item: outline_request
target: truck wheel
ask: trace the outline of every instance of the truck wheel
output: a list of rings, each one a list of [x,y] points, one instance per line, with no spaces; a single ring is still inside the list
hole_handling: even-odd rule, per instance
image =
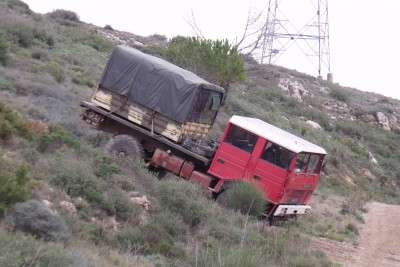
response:
[[[127,135],[117,135],[111,139],[107,144],[105,149],[108,154],[116,159],[117,163],[121,166],[126,167],[131,164],[138,162],[144,158],[144,151],[142,145],[138,141],[138,140],[131,136]]]

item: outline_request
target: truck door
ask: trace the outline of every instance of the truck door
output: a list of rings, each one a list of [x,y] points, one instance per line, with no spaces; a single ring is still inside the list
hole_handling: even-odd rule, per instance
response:
[[[312,192],[316,189],[318,182],[319,177],[323,162],[323,155],[302,152],[297,155],[297,158],[293,173],[286,183],[284,190],[284,194],[281,200],[282,203],[293,204],[306,204],[311,196]]]
[[[241,178],[244,176],[246,168],[251,157],[258,138],[258,136],[233,124],[229,124],[229,127],[215,155],[212,163],[209,169],[208,173],[222,179],[236,179]]]
[[[295,153],[285,148],[273,143],[268,141],[265,146],[263,151],[254,168],[252,174],[252,178],[259,186],[262,190],[266,198],[271,202],[278,203],[281,193],[282,188],[285,181],[289,174],[289,169],[290,165]]]

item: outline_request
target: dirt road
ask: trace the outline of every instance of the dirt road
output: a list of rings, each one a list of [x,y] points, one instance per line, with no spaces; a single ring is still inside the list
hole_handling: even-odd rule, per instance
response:
[[[365,222],[361,229],[359,245],[355,247],[351,245],[324,239],[316,239],[316,245],[319,249],[323,250],[332,261],[339,263],[346,267],[372,267],[376,266],[389,267],[400,267],[400,206],[396,205],[389,205],[375,202],[368,205],[368,213],[364,214]]]

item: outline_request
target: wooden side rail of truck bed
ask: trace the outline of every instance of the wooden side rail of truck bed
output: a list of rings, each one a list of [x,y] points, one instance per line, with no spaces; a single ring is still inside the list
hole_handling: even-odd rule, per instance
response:
[[[116,115],[109,111],[101,108],[97,106],[90,102],[83,101],[79,104],[83,107],[93,111],[106,117],[132,129],[133,130],[145,135],[152,139],[162,143],[191,157],[201,162],[206,166],[210,164],[211,160],[205,157],[201,156],[186,149],[180,145],[176,143],[165,138],[164,136],[152,133],[146,128],[140,126],[117,115]]]

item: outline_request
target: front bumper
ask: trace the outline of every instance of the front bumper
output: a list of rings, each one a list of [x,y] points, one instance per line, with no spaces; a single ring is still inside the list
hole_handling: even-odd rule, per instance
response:
[[[311,209],[311,207],[307,205],[279,205],[273,215],[273,216],[277,216],[296,215],[301,215],[309,213]]]

